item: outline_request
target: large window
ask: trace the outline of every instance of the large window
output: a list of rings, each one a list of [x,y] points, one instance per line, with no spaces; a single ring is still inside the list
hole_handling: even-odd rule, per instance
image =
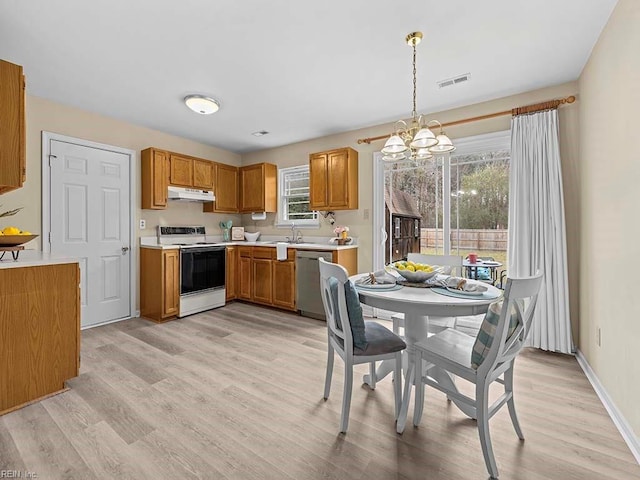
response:
[[[385,188],[397,198],[404,195],[411,199],[421,218],[420,246],[418,252],[430,254],[451,254],[464,256],[473,251],[480,256],[493,258],[506,268],[506,250],[508,223],[510,136],[507,131],[456,140],[457,149],[451,155],[420,162],[409,161],[392,164],[381,162],[384,178],[377,180],[378,188]],[[383,224],[384,218],[379,211],[376,222],[386,230],[386,236],[393,238],[395,225],[388,220]],[[388,244],[385,252],[376,254],[381,258],[392,258],[398,248]],[[397,207],[393,201],[393,209]]]
[[[319,227],[318,212],[310,210],[309,171],[309,165],[301,166],[279,169],[279,195],[278,224],[281,226],[290,226],[292,222],[297,226],[308,226]]]

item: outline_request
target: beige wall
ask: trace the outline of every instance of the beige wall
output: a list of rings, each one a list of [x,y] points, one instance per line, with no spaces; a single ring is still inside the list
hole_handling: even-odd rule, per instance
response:
[[[351,235],[358,237],[360,246],[358,259],[360,272],[370,270],[373,264],[372,219],[373,153],[382,149],[383,141],[374,142],[370,145],[356,143],[359,138],[378,136],[391,132],[394,125],[389,124],[320,138],[272,149],[242,155],[242,165],[264,162],[276,163],[280,168],[308,163],[308,154],[340,147],[349,146],[359,151],[359,211],[336,211],[336,225],[349,225]],[[577,247],[579,230],[578,219],[579,182],[577,165],[578,157],[578,120],[579,102],[560,108],[560,140],[565,189],[565,206],[567,226],[571,314],[573,335],[576,342],[578,337],[578,277],[579,251]],[[516,107],[568,96],[577,93],[578,88],[577,81],[448,111],[429,114],[428,118],[447,122],[507,110]],[[447,132],[453,139],[510,129],[510,115],[449,128]],[[285,234],[283,230],[274,228],[275,214],[269,214],[266,220],[253,222],[245,215],[245,225],[267,234]],[[304,230],[303,234],[330,236],[332,228],[327,221],[323,221],[320,230]],[[367,209],[369,219],[365,219]]]
[[[35,233],[41,231],[41,132],[46,131],[100,143],[131,149],[137,152],[137,176],[140,180],[140,150],[151,146],[235,165],[240,165],[240,155],[171,135],[35,97],[27,96],[27,180],[23,188],[0,196],[1,211],[23,206],[23,210],[13,217],[0,218],[0,229],[11,224]],[[218,224],[221,219],[232,219],[235,225],[240,224],[241,215],[202,214],[202,204],[190,203],[172,203],[165,211],[140,210],[141,200],[138,180],[138,191],[135,199],[136,209],[136,226],[139,219],[144,218],[148,227],[144,230],[136,229],[136,237],[151,235],[155,235],[155,226],[159,224],[206,225],[208,232],[221,233]],[[30,244],[26,248],[37,248],[41,247],[40,238]]]
[[[580,296],[581,319],[580,326],[580,348],[615,403],[635,431],[636,436],[640,436],[640,359],[638,352],[640,337],[640,297],[637,292],[638,280],[640,225],[638,221],[638,207],[640,203],[640,145],[638,141],[640,100],[640,56],[637,49],[640,43],[640,3],[636,0],[620,0],[600,38],[579,80],[580,108],[581,229],[580,234],[581,249]],[[596,342],[597,328],[601,329],[601,347]]]
[[[388,124],[320,138],[273,149],[250,153],[242,156],[185,139],[34,97],[27,98],[27,181],[23,189],[3,195],[0,200],[6,209],[24,206],[25,210],[16,216],[1,222],[0,226],[15,224],[21,228],[36,232],[41,232],[41,131],[47,131],[140,151],[149,146],[153,146],[231,164],[274,163],[281,167],[299,165],[307,162],[310,153],[346,146],[350,146],[359,151],[359,210],[336,212],[336,223],[349,225],[352,235],[359,237],[359,267],[362,272],[372,268],[372,186],[373,180],[372,155],[382,147],[382,142],[358,145],[356,139],[385,134],[391,131],[392,125]],[[563,163],[567,220],[571,312],[576,342],[578,337],[578,247],[578,190],[579,184],[577,164],[579,102],[560,109],[561,127],[561,151]],[[156,224],[204,224],[212,232],[218,232],[218,221],[231,218],[236,226],[243,223],[250,230],[259,230],[266,234],[286,235],[287,231],[273,227],[275,215],[270,213],[265,221],[252,221],[250,216],[202,214],[200,204],[173,204],[166,210],[157,211],[141,210],[139,191],[136,197],[137,219],[145,218],[148,227],[145,231],[136,230],[137,235],[153,235]],[[578,87],[576,81],[560,85],[470,106],[428,115],[444,122],[510,109],[514,107],[575,94]],[[509,129],[510,117],[504,116],[451,128],[447,132],[453,139]],[[304,230],[305,235],[330,236],[332,227],[325,220],[319,230]],[[369,220],[364,218],[368,212]]]

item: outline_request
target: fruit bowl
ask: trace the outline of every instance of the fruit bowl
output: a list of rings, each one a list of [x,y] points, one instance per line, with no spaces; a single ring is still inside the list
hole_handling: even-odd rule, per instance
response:
[[[38,235],[31,234],[29,235],[0,235],[0,247],[12,247],[21,245],[30,241],[38,237]]]
[[[418,283],[419,282],[423,282],[431,278],[436,275],[442,271],[441,267],[432,267],[434,268],[431,272],[421,271],[412,271],[404,269],[398,269],[394,264],[390,264],[389,267],[399,274],[405,279],[410,282]]]

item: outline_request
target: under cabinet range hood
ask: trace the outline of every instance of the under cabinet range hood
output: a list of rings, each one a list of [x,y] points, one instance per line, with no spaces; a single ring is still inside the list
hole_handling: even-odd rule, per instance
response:
[[[215,197],[213,191],[195,189],[172,186],[168,186],[168,199],[175,201],[206,202],[210,202],[215,201]]]

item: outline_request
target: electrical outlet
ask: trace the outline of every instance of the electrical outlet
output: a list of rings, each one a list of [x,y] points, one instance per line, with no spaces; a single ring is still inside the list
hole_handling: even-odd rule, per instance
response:
[[[601,347],[601,342],[602,338],[601,333],[601,329],[599,326],[597,329],[597,346],[600,347]]]
[[[139,228],[141,229],[145,229],[146,227],[146,221],[144,219],[140,219],[139,222]]]

